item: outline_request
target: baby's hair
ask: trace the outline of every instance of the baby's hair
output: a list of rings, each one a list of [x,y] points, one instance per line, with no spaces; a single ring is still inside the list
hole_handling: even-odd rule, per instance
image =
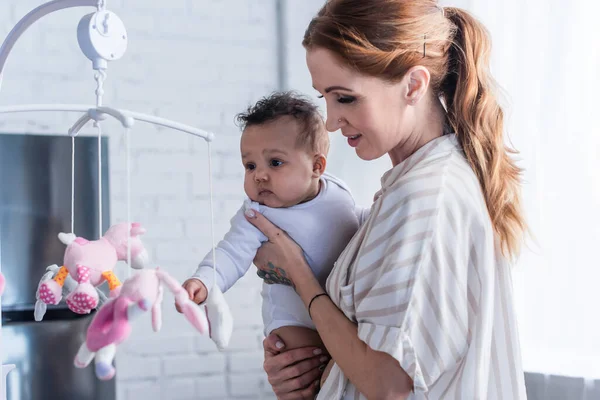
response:
[[[243,130],[250,126],[260,125],[274,121],[279,118],[287,116],[291,117],[300,124],[300,133],[297,139],[297,146],[309,149],[307,150],[327,155],[329,148],[329,137],[325,127],[323,118],[319,111],[317,106],[306,97],[293,91],[287,91],[283,92],[275,92],[268,96],[262,98],[244,112],[240,113],[236,116],[236,122]]]

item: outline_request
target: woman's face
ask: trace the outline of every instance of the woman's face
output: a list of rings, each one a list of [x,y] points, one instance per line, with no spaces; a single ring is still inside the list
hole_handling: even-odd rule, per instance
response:
[[[393,161],[393,150],[404,143],[411,135],[415,118],[407,99],[409,86],[404,79],[397,83],[390,83],[379,78],[363,75],[346,67],[340,63],[333,53],[326,49],[317,47],[307,50],[306,57],[307,63],[312,79],[313,87],[322,95],[326,102],[327,116],[326,127],[331,132],[341,129],[342,134],[348,138],[348,144],[353,147],[360,158],[366,160],[374,160],[390,152]]]

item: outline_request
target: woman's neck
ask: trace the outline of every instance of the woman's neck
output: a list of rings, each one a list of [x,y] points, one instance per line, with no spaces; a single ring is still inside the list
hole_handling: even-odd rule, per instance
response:
[[[388,153],[394,167],[401,163],[423,146],[433,140],[442,136],[444,132],[446,117],[446,112],[440,100],[436,98],[431,100],[427,99],[425,104],[422,104],[415,117],[417,123],[411,133],[400,143],[393,150]]]

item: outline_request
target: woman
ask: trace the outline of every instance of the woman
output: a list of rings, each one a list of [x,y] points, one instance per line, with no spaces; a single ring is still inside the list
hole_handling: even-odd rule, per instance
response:
[[[434,0],[329,0],[310,24],[303,40],[314,88],[326,99],[328,131],[340,130],[362,160],[372,160],[388,154],[394,166],[381,179],[382,188],[371,209],[371,215],[345,249],[328,279],[326,291],[319,285],[295,243],[257,212],[247,218],[270,239],[258,253],[255,264],[266,271],[284,270],[304,302],[332,360],[323,373],[318,399],[526,399],[510,277],[510,263],[518,254],[525,226],[520,205],[519,169],[512,161],[503,142],[503,115],[495,97],[493,82],[488,70],[490,46],[485,28],[465,11],[455,8],[440,8]],[[318,386],[305,381],[319,376],[318,360],[311,358],[313,349],[298,349],[276,355],[283,344],[273,347],[274,337],[265,339],[266,356],[265,367],[274,390],[280,399],[311,398]]]

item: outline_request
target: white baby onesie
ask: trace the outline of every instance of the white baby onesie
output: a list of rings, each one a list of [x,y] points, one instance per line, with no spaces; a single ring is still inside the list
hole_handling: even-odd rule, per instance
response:
[[[225,292],[248,271],[259,247],[268,239],[244,217],[244,212],[249,207],[256,209],[268,219],[287,233],[302,249],[309,265],[323,287],[335,261],[357,230],[360,225],[368,216],[369,210],[357,207],[348,187],[340,180],[332,175],[324,174],[321,179],[321,189],[318,195],[310,201],[287,208],[272,208],[247,200],[231,220],[231,228],[216,247],[216,275],[213,271],[212,252],[209,252],[199,266],[193,277],[201,280],[210,291],[215,275],[216,283],[221,292]],[[280,284],[265,284],[262,289],[263,303],[262,310],[265,335],[278,327],[291,325],[315,328],[301,300],[292,287]]]

